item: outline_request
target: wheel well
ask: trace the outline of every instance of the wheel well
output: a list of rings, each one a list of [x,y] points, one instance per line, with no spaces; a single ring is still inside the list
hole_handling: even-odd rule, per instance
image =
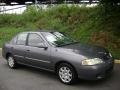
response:
[[[65,63],[66,63],[72,66],[76,73],[77,75],[77,72],[74,66],[70,63],[66,61],[59,61],[61,62],[57,62],[55,65],[55,73],[57,70],[57,68],[60,64]]]
[[[11,53],[7,53],[6,56],[6,58],[7,60],[10,55],[11,57]]]

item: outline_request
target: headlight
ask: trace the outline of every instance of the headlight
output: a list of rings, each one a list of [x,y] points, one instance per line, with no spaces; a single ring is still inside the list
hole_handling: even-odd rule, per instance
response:
[[[95,58],[91,59],[87,59],[82,61],[82,65],[94,65],[103,63],[103,60],[99,58]]]
[[[109,53],[109,56],[112,57],[112,55],[113,54]]]

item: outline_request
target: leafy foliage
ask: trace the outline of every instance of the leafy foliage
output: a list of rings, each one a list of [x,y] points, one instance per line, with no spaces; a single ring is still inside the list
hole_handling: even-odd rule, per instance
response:
[[[0,18],[0,46],[2,46],[3,42],[10,40],[15,34],[23,31],[30,30],[30,31],[35,30],[41,29],[56,30],[66,33],[71,37],[82,43],[97,44],[95,45],[103,46],[107,48],[114,54],[115,58],[120,58],[120,54],[119,56],[120,50],[120,10],[119,6],[115,7],[116,8],[112,11],[108,9],[107,10],[101,5],[97,7],[92,8],[80,7],[76,5],[70,6],[63,5],[59,5],[45,10],[41,9],[36,10],[34,6],[28,7],[28,8],[23,14],[19,15],[11,14],[13,15],[6,14],[2,15],[1,13]]]
[[[115,6],[119,5],[120,1],[120,0],[100,0],[101,4],[108,6]]]

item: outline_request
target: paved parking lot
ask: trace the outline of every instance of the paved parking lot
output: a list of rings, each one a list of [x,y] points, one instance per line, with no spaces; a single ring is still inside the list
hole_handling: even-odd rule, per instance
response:
[[[60,83],[56,76],[53,73],[36,69],[28,67],[23,66],[17,69],[13,70],[8,68],[8,67],[5,60],[1,57],[0,58],[0,90],[120,90],[120,64],[116,64],[115,66],[113,75],[103,80],[95,81],[93,81],[79,80],[78,84],[73,85],[71,86]]]

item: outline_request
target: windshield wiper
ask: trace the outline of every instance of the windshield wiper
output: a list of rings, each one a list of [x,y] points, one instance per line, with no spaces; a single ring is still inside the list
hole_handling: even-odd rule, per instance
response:
[[[57,45],[57,47],[60,47],[73,44],[80,43],[78,42],[74,42],[66,44]]]

